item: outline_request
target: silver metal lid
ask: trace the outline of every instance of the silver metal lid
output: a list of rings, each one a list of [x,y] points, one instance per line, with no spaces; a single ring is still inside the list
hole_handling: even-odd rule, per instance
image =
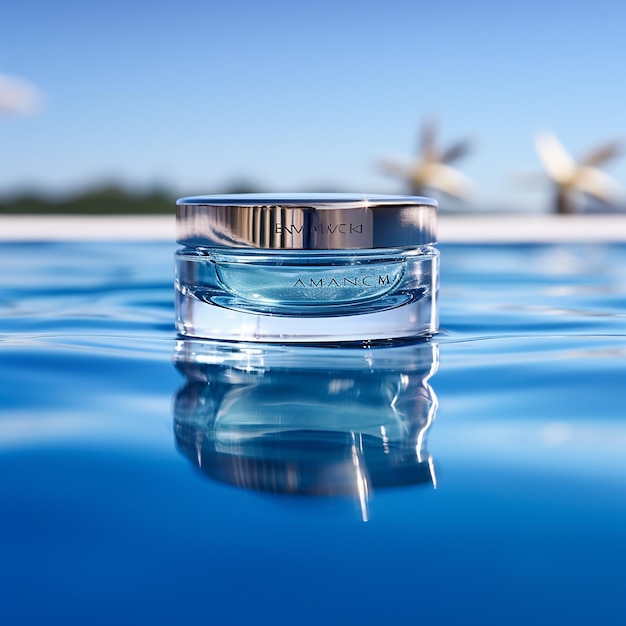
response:
[[[412,196],[338,194],[239,194],[183,198],[177,201],[177,241],[185,246],[228,247],[297,250],[354,249],[410,247],[436,243],[437,202],[429,198]]]

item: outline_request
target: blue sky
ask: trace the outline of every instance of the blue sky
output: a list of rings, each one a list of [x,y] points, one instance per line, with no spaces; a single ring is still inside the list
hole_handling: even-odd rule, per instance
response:
[[[514,174],[540,169],[531,141],[535,131],[551,128],[575,156],[599,141],[626,136],[626,37],[626,8],[617,1],[497,3],[485,0],[424,2],[386,1],[251,2],[147,1],[94,3],[21,0],[4,7],[0,24],[0,73],[18,75],[35,83],[44,94],[44,105],[38,116],[0,117],[0,194],[28,187],[63,192],[107,180],[142,187],[158,184],[184,195],[220,190],[235,180],[247,180],[274,191],[334,189],[373,192],[402,192],[402,184],[377,172],[376,159],[387,156],[412,157],[419,125],[424,116],[438,118],[442,143],[469,136],[476,147],[458,166],[475,181],[474,205],[538,210],[548,205],[548,189],[520,184]],[[626,188],[626,157],[605,168]]]

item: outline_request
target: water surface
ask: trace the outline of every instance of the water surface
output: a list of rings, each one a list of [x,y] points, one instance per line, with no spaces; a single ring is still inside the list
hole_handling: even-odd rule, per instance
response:
[[[172,362],[182,353],[173,329],[172,283],[174,246],[166,243],[15,243],[1,246],[0,314],[0,624],[109,624],[114,623],[317,624],[434,623],[529,624],[625,624],[626,616],[626,245],[449,245],[442,248],[441,333],[429,348],[404,346],[398,351],[301,357],[301,353],[234,352],[206,357],[198,367]],[[220,429],[204,428],[218,414]]]

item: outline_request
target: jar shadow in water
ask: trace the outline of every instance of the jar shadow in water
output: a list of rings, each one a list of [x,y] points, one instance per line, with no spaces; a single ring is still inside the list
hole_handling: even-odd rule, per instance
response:
[[[374,489],[425,484],[436,486],[435,466],[426,446],[427,434],[436,414],[437,400],[429,381],[438,368],[438,346],[424,340],[400,345],[308,346],[181,340],[177,343],[173,363],[187,380],[174,399],[174,432],[178,448],[206,477],[241,488],[276,494],[356,497],[364,520],[369,519],[369,500]]]

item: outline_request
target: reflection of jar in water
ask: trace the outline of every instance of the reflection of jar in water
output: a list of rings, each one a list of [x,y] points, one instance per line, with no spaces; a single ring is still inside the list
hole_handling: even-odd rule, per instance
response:
[[[437,368],[438,358],[437,346],[426,342],[391,347],[337,348],[271,346],[256,344],[221,344],[186,340],[179,342],[174,359],[176,366],[188,379],[176,396],[174,406],[174,426],[177,444],[183,453],[206,474],[217,480],[246,488],[277,493],[318,495],[365,494],[373,488],[435,482],[432,460],[426,449],[426,434],[436,412],[436,398],[428,382]]]

